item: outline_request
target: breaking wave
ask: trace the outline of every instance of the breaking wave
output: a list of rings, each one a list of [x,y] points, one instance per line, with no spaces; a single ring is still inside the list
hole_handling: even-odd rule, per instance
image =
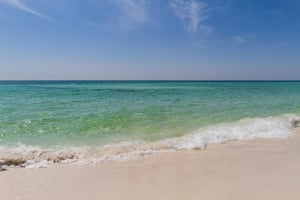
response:
[[[249,140],[257,138],[286,138],[291,135],[291,131],[297,121],[300,117],[292,114],[285,114],[285,115],[263,118],[246,118],[235,122],[219,124],[198,129],[191,133],[177,138],[170,138],[150,143],[140,141],[124,142],[117,144],[113,144],[95,148],[90,147],[45,149],[40,147],[30,146],[20,144],[16,147],[12,147],[0,146],[0,171],[20,167],[28,168],[32,169],[46,167],[56,164],[97,164],[105,161],[118,160],[126,160],[135,159],[146,155],[150,155],[163,152],[167,152],[179,150],[196,149],[205,149],[206,145],[217,144],[235,140]]]

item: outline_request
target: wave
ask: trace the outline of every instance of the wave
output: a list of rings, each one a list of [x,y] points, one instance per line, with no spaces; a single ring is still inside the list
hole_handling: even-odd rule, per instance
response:
[[[94,164],[106,161],[118,160],[120,161],[134,159],[144,156],[164,152],[193,149],[205,149],[206,145],[219,144],[230,141],[237,140],[249,140],[257,138],[286,138],[290,136],[292,132],[291,130],[300,118],[300,116],[289,114],[284,115],[264,118],[246,118],[235,122],[227,123],[223,123],[198,129],[191,133],[177,138],[170,138],[150,143],[139,141],[124,142],[117,144],[113,144],[95,148],[90,147],[70,148],[64,149],[60,148],[50,149],[45,149],[38,147],[24,145],[20,144],[16,147],[12,147],[0,146],[0,171],[14,168],[23,167],[32,169],[46,167],[56,164]]]

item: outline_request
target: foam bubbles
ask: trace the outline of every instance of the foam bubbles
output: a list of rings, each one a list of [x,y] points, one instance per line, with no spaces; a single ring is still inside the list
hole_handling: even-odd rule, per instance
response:
[[[96,148],[86,147],[77,148],[43,149],[39,147],[30,146],[19,144],[16,148],[0,146],[0,171],[18,167],[24,167],[32,169],[48,167],[55,164],[95,164],[106,161],[116,160],[121,161],[134,159],[149,155],[163,152],[167,152],[185,149],[204,149],[207,145],[214,144],[218,144],[234,140],[250,140],[256,138],[284,138],[289,137],[296,121],[300,119],[300,117],[289,114],[275,117],[259,118],[246,118],[235,122],[218,124],[214,126],[204,127],[182,137],[165,139],[160,141],[149,143],[138,141],[126,142],[108,145]]]
[[[284,138],[289,136],[293,127],[293,120],[300,118],[295,115],[283,115],[278,117],[258,118],[247,118],[240,120],[236,122],[228,123],[224,123],[199,129],[195,131],[191,134],[178,138],[165,140],[169,143],[175,148],[180,149],[205,148],[206,145],[213,144],[218,144],[234,140],[250,140],[256,138]]]

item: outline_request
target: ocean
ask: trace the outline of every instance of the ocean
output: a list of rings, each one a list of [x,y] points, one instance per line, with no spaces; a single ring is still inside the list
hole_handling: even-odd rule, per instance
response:
[[[294,81],[0,81],[0,167],[5,168],[25,167],[30,168],[46,167],[56,163],[63,163],[92,164],[110,160],[126,160],[162,152],[186,149],[204,149],[207,145],[222,143],[233,140],[247,140],[257,138],[284,138],[290,136],[294,121],[300,119],[300,82]]]

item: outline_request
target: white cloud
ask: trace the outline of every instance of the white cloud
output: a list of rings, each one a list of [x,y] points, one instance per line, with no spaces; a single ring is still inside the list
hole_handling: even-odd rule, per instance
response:
[[[197,31],[201,30],[205,32],[211,32],[211,28],[202,24],[208,17],[206,12],[207,4],[196,0],[171,0],[171,7],[173,10],[176,16],[180,18],[185,24],[186,28],[187,27],[188,31],[195,32],[199,32]]]
[[[199,29],[203,32],[207,34],[211,33],[213,30],[211,27],[203,25],[202,27],[201,25]]]
[[[115,0],[116,4],[117,3],[121,10],[123,15],[122,17],[135,22],[138,23],[145,23],[147,19],[146,8],[146,4],[145,0]]]
[[[136,27],[140,26],[148,22],[148,16],[146,2],[147,4],[147,0],[106,0],[110,3],[115,6],[116,9],[118,14],[116,16],[112,15],[108,21],[108,22],[102,24],[96,23],[93,22],[88,24],[98,27],[102,30],[110,32],[129,31],[136,29]]]
[[[13,7],[29,13],[36,16],[46,19],[50,19],[48,17],[32,9],[20,1],[18,0],[0,0],[0,3],[5,4],[6,4]]]
[[[235,42],[240,43],[246,43],[247,41],[245,37],[237,35],[238,36],[233,36],[232,38]]]

